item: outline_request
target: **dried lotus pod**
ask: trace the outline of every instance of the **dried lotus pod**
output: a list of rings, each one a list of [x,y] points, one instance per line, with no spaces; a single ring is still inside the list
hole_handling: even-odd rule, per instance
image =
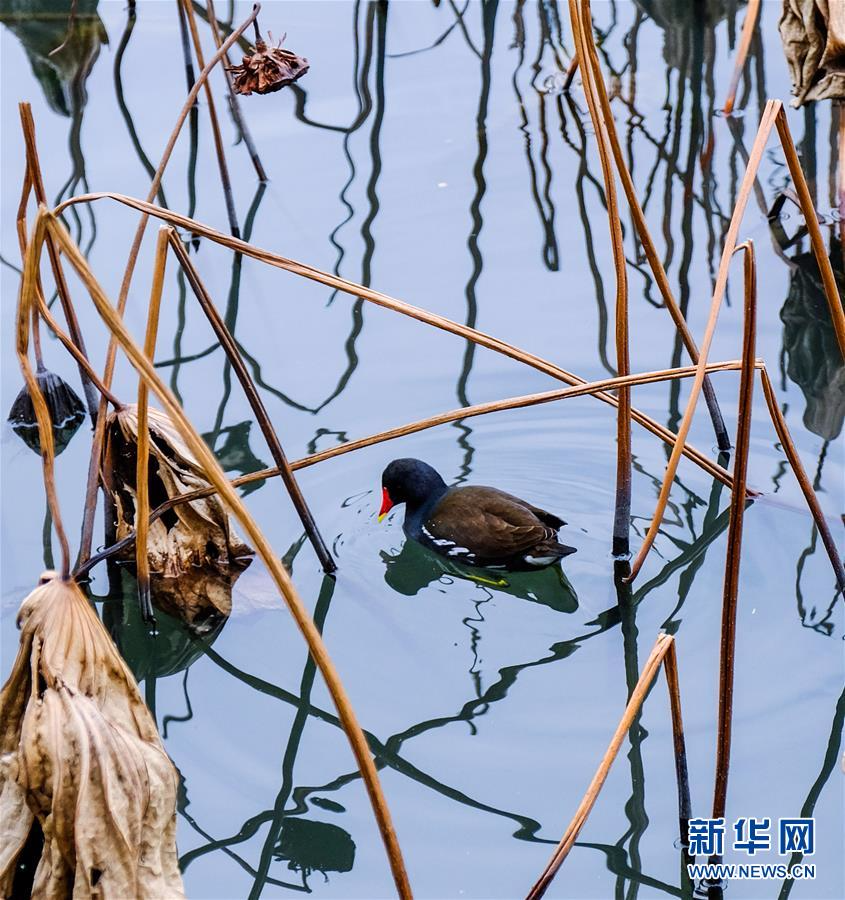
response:
[[[231,585],[251,560],[253,550],[238,537],[227,509],[216,494],[176,505],[150,524],[147,544],[153,599],[166,611],[201,629],[212,628],[220,616],[228,616],[231,610]],[[158,409],[150,408],[148,414],[150,458],[149,465],[149,495],[152,508],[192,491],[210,487],[204,472],[168,416]],[[116,539],[121,540],[135,528],[138,408],[132,403],[111,414],[107,422],[102,461],[103,479],[114,503]],[[128,547],[122,558],[131,563],[135,558],[135,547]]]
[[[52,425],[55,455],[63,451],[86,417],[85,409],[79,397],[63,379],[40,366],[35,376],[46,403]],[[14,432],[36,453],[41,452],[37,420],[28,387],[24,386],[15,399],[9,413],[8,420]]]
[[[18,653],[0,699],[0,820],[3,824],[0,846],[0,896],[9,897],[23,886],[16,882],[19,861],[32,827],[40,826],[44,842],[29,894],[35,897],[180,898],[184,896],[175,843],[178,775],[164,749],[155,724],[132,675],[86,597],[74,582],[61,580],[54,572],[47,572],[22,604],[17,618],[21,633]]]
[[[275,47],[269,46],[259,35],[256,27],[256,43],[252,54],[244,56],[241,65],[232,66],[229,71],[233,77],[233,86],[236,93],[247,95],[254,93],[265,94],[275,92],[299,79],[309,70],[308,60],[280,46],[284,39]]]

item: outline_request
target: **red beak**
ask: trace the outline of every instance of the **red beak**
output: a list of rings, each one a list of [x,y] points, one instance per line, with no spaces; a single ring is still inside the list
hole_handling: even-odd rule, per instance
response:
[[[392,508],[395,505],[391,499],[387,490],[384,486],[382,492],[382,504],[378,516],[378,520],[380,523],[383,519]]]

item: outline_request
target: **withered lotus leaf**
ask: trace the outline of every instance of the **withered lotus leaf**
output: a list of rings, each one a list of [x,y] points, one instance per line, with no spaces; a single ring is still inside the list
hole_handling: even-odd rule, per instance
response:
[[[253,54],[244,56],[241,65],[232,66],[229,70],[233,77],[233,87],[236,92],[243,95],[272,93],[294,82],[305,74],[309,69],[308,60],[280,46],[275,47],[269,46],[263,39],[257,38]]]
[[[828,99],[845,99],[845,5],[839,0],[784,0],[779,29],[793,85],[794,98],[792,105],[799,106],[807,102]]]
[[[33,877],[32,896],[51,898],[179,898],[184,896],[175,843],[178,774],[162,745],[156,726],[132,675],[87,599],[75,583],[63,581],[54,573],[45,573],[39,586],[22,602],[18,617],[21,634],[17,657],[0,699],[0,895],[11,896],[17,861],[36,818],[44,837],[43,849]]]
[[[250,561],[253,551],[236,535],[230,515],[215,493],[208,497],[176,505],[149,526],[148,553],[154,599],[168,611],[193,624],[220,616],[228,616],[231,610],[231,584]],[[149,495],[152,508],[186,493],[210,486],[203,471],[168,416],[151,407],[148,411],[150,457],[149,464]],[[133,530],[136,510],[137,408],[129,405],[111,414],[107,424],[102,463],[104,483],[114,501],[116,536],[119,541]],[[125,551],[125,559],[134,560],[134,547]]]

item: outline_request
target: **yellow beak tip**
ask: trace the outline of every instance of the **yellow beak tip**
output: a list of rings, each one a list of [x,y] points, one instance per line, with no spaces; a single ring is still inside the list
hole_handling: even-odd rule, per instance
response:
[[[378,523],[381,523],[383,520],[387,515],[387,513],[382,513],[384,514],[379,514],[377,518]]]

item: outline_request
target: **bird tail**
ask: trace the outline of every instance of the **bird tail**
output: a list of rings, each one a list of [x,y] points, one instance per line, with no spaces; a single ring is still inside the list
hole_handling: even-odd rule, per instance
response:
[[[525,561],[533,566],[546,566],[557,562],[567,556],[576,552],[576,548],[562,544],[554,540],[549,540],[536,546],[530,554],[526,554]]]
[[[556,541],[554,547],[560,558],[565,557],[577,552],[577,548],[562,544]]]

